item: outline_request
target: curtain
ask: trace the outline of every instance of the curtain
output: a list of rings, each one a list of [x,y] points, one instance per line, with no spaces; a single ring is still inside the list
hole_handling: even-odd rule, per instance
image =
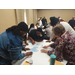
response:
[[[24,9],[16,9],[16,18],[17,24],[23,21],[25,22],[26,20],[25,21],[26,17],[25,16],[27,15],[24,15],[24,11],[25,12]],[[27,13],[25,13],[25,14],[26,14]]]

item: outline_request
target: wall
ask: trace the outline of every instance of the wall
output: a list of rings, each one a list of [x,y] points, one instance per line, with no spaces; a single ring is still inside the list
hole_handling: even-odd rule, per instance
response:
[[[26,11],[27,23],[29,25],[32,23],[34,23],[34,26],[37,22],[37,9],[26,9]]]
[[[29,9],[29,24],[33,23],[33,9]]]
[[[34,9],[33,12],[33,20],[35,26],[37,22],[37,9]]]
[[[15,13],[15,9],[0,9],[0,34],[9,27],[13,26],[11,25],[16,25],[16,18]]]
[[[24,18],[24,9],[15,9],[16,13],[16,16],[17,24],[23,21],[25,21]]]
[[[32,22],[33,24],[33,9],[26,9],[26,11],[27,23],[29,26]]]
[[[75,9],[38,9],[37,11],[37,15],[38,19],[40,17],[45,17],[43,16],[47,17],[48,24],[50,22],[49,18],[53,16],[58,17],[59,16],[67,22],[73,17],[71,16],[75,16]]]

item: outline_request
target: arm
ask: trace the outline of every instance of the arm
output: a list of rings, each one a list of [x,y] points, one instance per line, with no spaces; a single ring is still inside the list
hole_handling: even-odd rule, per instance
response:
[[[56,56],[56,60],[61,61],[63,60],[63,52],[62,52],[65,45],[64,41],[62,40],[64,39],[58,39],[55,43],[56,45],[54,50],[50,51],[49,50],[47,54],[50,55],[54,52],[54,53]],[[54,45],[53,43],[52,45]]]
[[[27,38],[25,41],[26,46],[27,45],[29,45],[27,42]]]
[[[19,48],[12,48],[8,50],[11,58],[13,60],[19,60],[25,57],[26,56],[32,55],[32,52],[22,53],[21,52],[21,48],[17,47]]]
[[[35,41],[40,42],[44,40],[37,39],[39,40],[35,40]]]
[[[32,44],[35,44],[35,42],[29,35],[28,37],[32,42]]]
[[[24,56],[25,58],[25,54],[23,53],[21,53],[21,49],[18,48],[20,47],[16,48],[12,48],[8,50],[11,58],[13,60],[19,60],[23,58]]]

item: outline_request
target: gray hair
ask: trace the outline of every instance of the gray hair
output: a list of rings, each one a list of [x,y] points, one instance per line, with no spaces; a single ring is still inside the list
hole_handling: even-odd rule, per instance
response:
[[[65,29],[63,25],[61,24],[57,24],[57,25],[53,27],[52,31],[53,31],[55,35],[60,36],[65,32]]]

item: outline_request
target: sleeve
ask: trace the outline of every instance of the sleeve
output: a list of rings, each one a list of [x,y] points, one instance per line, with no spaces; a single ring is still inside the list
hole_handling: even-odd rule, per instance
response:
[[[16,48],[12,48],[8,50],[11,58],[13,60],[19,60],[23,58],[24,56],[25,58],[25,54],[23,53],[21,53],[21,49],[23,48],[18,48],[20,47]]]
[[[46,22],[47,24],[47,19]]]
[[[55,43],[51,44],[50,43],[50,47],[55,48],[56,47]]]
[[[25,48],[22,44],[22,50],[26,49]]]
[[[32,30],[29,34],[30,37],[32,37]]]
[[[54,34],[51,28],[50,33],[50,41],[51,41],[54,35]]]
[[[53,44],[51,45],[56,47],[55,48],[53,51],[48,51],[48,55],[52,54],[54,51],[54,53],[56,56],[56,60],[61,61],[63,60],[63,52],[62,52],[65,44],[63,40],[64,39],[57,39],[57,41]]]

